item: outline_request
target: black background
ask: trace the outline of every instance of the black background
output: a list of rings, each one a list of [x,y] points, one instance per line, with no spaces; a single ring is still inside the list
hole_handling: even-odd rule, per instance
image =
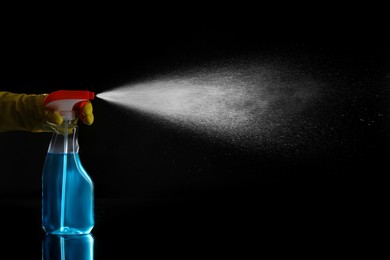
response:
[[[60,89],[87,89],[98,93],[134,81],[139,81],[175,69],[210,60],[241,55],[271,55],[289,58],[305,57],[305,66],[312,66],[328,85],[341,84],[345,89],[340,93],[334,85],[336,102],[325,109],[326,113],[318,118],[318,122],[333,120],[333,114],[343,111],[350,116],[345,120],[332,122],[329,126],[337,128],[335,136],[323,136],[325,144],[329,140],[329,148],[310,157],[282,156],[270,147],[257,151],[244,151],[216,142],[209,142],[196,135],[166,126],[134,112],[125,112],[99,99],[93,100],[95,121],[91,127],[80,125],[80,159],[95,183],[96,213],[96,259],[102,259],[127,252],[129,244],[137,248],[149,245],[172,252],[177,251],[165,240],[171,236],[173,244],[190,249],[207,247],[229,252],[225,247],[216,244],[238,245],[239,240],[252,250],[258,246],[257,236],[268,241],[270,245],[283,245],[280,235],[290,242],[298,236],[319,238],[340,241],[370,231],[367,225],[376,225],[375,216],[379,215],[382,177],[388,171],[389,119],[388,25],[380,9],[328,6],[308,7],[250,6],[243,8],[236,6],[195,4],[187,7],[163,6],[125,8],[120,11],[93,6],[84,9],[70,8],[73,12],[59,11],[34,13],[25,8],[3,22],[1,34],[1,69],[0,86],[2,90],[20,93],[46,93]],[[51,134],[8,132],[0,135],[1,177],[0,194],[4,210],[4,221],[26,225],[30,233],[38,236],[29,248],[38,256],[40,252],[40,217],[39,206],[42,169]],[[345,137],[343,144],[337,143],[337,135]],[[375,120],[369,127],[360,120]]]

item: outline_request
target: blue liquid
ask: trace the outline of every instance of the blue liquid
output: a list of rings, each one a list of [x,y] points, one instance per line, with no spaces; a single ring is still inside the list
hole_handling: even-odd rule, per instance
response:
[[[81,164],[78,153],[48,153],[46,159],[43,173],[42,188],[42,225],[45,232],[49,234],[70,235],[89,234],[94,226],[93,200],[93,182],[84,169]],[[64,175],[64,169],[66,169],[66,175]],[[62,183],[65,179],[66,183]]]
[[[79,260],[94,260],[93,252],[94,254],[94,238],[89,234],[85,235],[75,236],[47,235],[42,242],[42,260],[56,260],[60,259]]]

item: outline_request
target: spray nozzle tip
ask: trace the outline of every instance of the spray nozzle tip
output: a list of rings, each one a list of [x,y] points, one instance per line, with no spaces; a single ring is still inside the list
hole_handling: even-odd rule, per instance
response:
[[[95,96],[95,93],[93,92],[89,92],[89,100],[93,100]]]

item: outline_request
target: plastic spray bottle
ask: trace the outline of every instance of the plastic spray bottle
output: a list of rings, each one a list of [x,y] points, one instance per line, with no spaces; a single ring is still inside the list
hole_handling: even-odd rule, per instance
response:
[[[94,238],[90,233],[85,235],[70,236],[66,235],[47,235],[42,242],[42,260],[94,260]]]
[[[94,186],[92,181],[80,162],[79,152],[77,124],[74,122],[76,117],[74,109],[76,104],[79,106],[89,100],[94,99],[94,93],[87,91],[75,91],[59,90],[48,95],[45,100],[45,106],[54,110],[58,111],[63,118],[63,124],[53,133],[44,165],[42,180],[42,227],[47,234],[66,235],[74,235],[89,234],[94,226]]]

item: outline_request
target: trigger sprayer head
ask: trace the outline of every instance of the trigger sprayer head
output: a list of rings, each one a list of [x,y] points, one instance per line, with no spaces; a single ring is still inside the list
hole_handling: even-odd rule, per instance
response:
[[[72,120],[75,118],[74,107],[77,103],[86,101],[94,99],[94,92],[79,90],[61,90],[50,93],[47,97],[44,102],[45,107],[52,109],[59,112],[62,117],[66,120]]]

